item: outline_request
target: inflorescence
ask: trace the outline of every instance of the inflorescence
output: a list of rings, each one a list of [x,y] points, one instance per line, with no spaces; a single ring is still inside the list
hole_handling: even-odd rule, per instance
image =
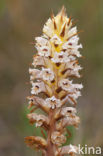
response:
[[[79,71],[83,68],[78,64],[78,60],[81,56],[79,49],[82,48],[82,44],[78,44],[79,39],[77,30],[77,26],[73,27],[73,23],[71,18],[68,18],[65,12],[64,6],[61,11],[54,17],[53,13],[44,26],[43,31],[43,36],[35,38],[36,42],[35,46],[37,50],[37,54],[33,58],[33,64],[32,62],[33,67],[29,69],[30,77],[30,82],[32,86],[31,91],[31,96],[28,97],[29,101],[29,105],[28,108],[31,109],[31,113],[27,115],[28,119],[29,119],[31,124],[35,125],[36,127],[40,127],[44,129],[47,133],[47,137],[33,136],[26,137],[25,140],[26,144],[32,148],[35,148],[42,151],[45,156],[62,156],[68,154],[74,156],[78,153],[78,148],[75,146],[70,144],[70,145],[63,146],[67,139],[66,136],[67,130],[67,126],[73,126],[77,128],[80,122],[80,118],[75,114],[77,113],[76,106],[78,97],[81,96],[80,90],[83,88],[82,84],[73,84],[73,77],[80,78]],[[45,112],[45,113],[40,114],[34,111],[39,108]]]

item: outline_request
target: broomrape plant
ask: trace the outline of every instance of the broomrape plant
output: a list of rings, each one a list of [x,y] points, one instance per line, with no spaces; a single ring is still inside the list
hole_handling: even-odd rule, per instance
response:
[[[45,130],[47,134],[46,138],[42,129],[43,137],[37,136],[30,136],[25,138],[25,141],[28,147],[35,148],[42,151],[45,156],[62,156],[68,154],[71,156],[75,156],[79,149],[75,146],[70,144],[70,145],[63,146],[66,141],[67,126],[73,126],[77,128],[80,122],[80,118],[76,114],[77,112],[75,107],[77,102],[77,98],[81,95],[80,91],[83,87],[82,84],[74,84],[72,79],[73,77],[80,78],[79,70],[82,69],[77,60],[81,55],[78,48],[82,48],[82,44],[78,44],[79,39],[77,29],[77,27],[73,27],[73,23],[71,19],[67,17],[64,6],[61,11],[56,15],[58,16],[54,17],[53,13],[44,26],[43,31],[43,36],[35,38],[36,42],[35,46],[37,50],[37,54],[33,58],[33,64],[32,62],[33,67],[29,69],[30,77],[30,81],[32,86],[31,91],[32,95],[28,97],[29,101],[29,106],[28,108],[32,110],[27,116],[30,121],[30,123]],[[46,113],[41,114],[35,113],[35,110],[39,108]]]

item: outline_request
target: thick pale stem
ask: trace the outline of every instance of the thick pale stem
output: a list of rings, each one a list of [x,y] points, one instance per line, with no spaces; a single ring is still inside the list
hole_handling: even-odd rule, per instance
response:
[[[47,146],[47,149],[46,156],[55,156],[55,148],[56,148],[54,144],[52,144],[51,137],[52,132],[55,131],[55,124],[54,113],[52,109],[49,114],[50,126],[50,128],[48,132]]]
[[[47,147],[47,151],[46,156],[55,156],[56,146],[56,145],[52,143],[51,139],[51,135],[55,130],[56,122],[54,118],[54,117],[56,110],[57,109],[53,110],[51,109],[49,113],[50,128],[48,132]],[[53,67],[55,74],[55,78],[56,84],[52,89],[52,95],[56,95],[54,96],[57,97],[57,95],[55,91],[56,87],[57,89],[58,81],[58,70],[54,67],[56,66]]]

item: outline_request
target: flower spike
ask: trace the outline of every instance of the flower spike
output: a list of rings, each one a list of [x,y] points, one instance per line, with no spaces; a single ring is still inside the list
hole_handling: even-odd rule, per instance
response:
[[[66,134],[70,134],[69,129],[68,131],[67,126],[73,126],[77,128],[80,122],[80,118],[75,114],[77,113],[76,106],[78,97],[82,95],[80,91],[84,86],[81,84],[75,84],[73,78],[73,77],[80,78],[80,74],[79,71],[83,68],[79,65],[78,60],[81,56],[79,49],[82,48],[82,44],[79,44],[79,38],[77,28],[73,23],[71,17],[67,18],[66,11],[64,5],[62,9],[55,17],[52,12],[51,18],[49,18],[43,28],[43,36],[34,38],[36,42],[35,46],[37,50],[37,54],[34,55],[32,64],[32,68],[29,69],[31,88],[31,96],[28,97],[29,103],[28,109],[30,109],[30,113],[27,116],[31,124],[41,128],[46,131],[47,135],[42,130],[43,137],[37,136],[30,136],[25,138],[25,141],[28,146],[34,149],[41,150],[45,156],[63,156],[67,154],[71,156],[75,156],[78,152],[78,148],[76,146],[72,145],[63,146],[67,139]],[[39,108],[45,113],[41,114],[35,112]]]

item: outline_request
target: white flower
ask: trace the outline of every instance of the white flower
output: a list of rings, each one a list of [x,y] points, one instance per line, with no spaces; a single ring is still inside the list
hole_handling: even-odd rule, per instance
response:
[[[79,40],[79,38],[76,34],[76,36],[74,36],[68,40],[69,41],[67,42],[72,44],[73,47],[73,45],[77,45]]]
[[[67,62],[66,67],[64,71],[67,71],[63,74],[66,74],[66,77],[73,76],[80,77],[79,70],[83,69],[82,68],[81,66],[73,62]]]
[[[41,71],[37,69],[33,69],[29,68],[29,73],[31,74],[30,79],[32,82],[34,79],[41,78],[41,73],[40,75]]]
[[[44,61],[42,56],[35,55],[37,56],[34,56],[32,65],[35,67],[38,66],[44,66]]]
[[[29,72],[31,74],[30,79],[31,81],[35,79],[39,79],[40,78],[44,80],[50,81],[54,80],[54,74],[51,70],[50,68],[42,68],[42,70],[35,69],[31,69],[30,67]]]
[[[55,34],[51,39],[50,41],[55,45],[58,45],[62,43],[61,39]]]
[[[83,85],[81,84],[72,84],[72,81],[70,81],[67,79],[63,79],[59,82],[59,86],[63,88],[62,89],[68,92],[67,98],[70,104],[75,105],[76,105],[76,101],[79,96],[81,96],[81,94],[79,90],[83,88]]]
[[[71,94],[68,94],[66,98],[67,98],[69,103],[73,105],[76,105],[78,97],[81,96],[81,92],[79,90],[73,89],[71,90]]]
[[[63,79],[59,81],[59,86],[62,87],[63,90],[68,91],[72,93],[74,93],[79,90],[83,88],[83,85],[81,84],[72,84],[72,81],[71,81],[67,79]]]
[[[37,120],[36,125],[36,127],[39,127],[43,125],[43,123],[48,121],[46,117],[43,115],[38,115],[36,119]]]
[[[69,54],[74,55],[78,57],[81,57],[82,56],[78,50],[80,48],[82,48],[82,44],[79,45],[71,47],[73,48],[69,51]]]
[[[32,83],[31,94],[39,95],[37,94],[44,91],[45,91],[45,87],[43,82],[35,82],[37,83]]]
[[[74,115],[77,113],[76,108],[72,107],[64,107],[66,108],[62,108],[61,113],[61,115],[66,116],[71,116],[71,114]]]
[[[62,45],[62,48],[65,50],[69,48],[72,48],[73,46],[77,46],[79,39],[80,38],[76,35],[77,36],[74,36]]]
[[[59,86],[63,88],[62,89],[67,91],[71,91],[72,86],[71,88],[72,85],[72,81],[71,81],[67,79],[63,79],[59,81]]]
[[[28,109],[29,109],[33,106],[34,107],[35,106],[39,107],[44,110],[44,112],[48,113],[50,109],[48,106],[47,104],[46,106],[46,103],[44,99],[37,96],[31,96],[27,97],[29,101],[29,104]]]
[[[69,75],[73,75],[79,77],[80,77],[79,70],[83,69],[82,68],[82,67],[76,64],[70,69],[72,70],[69,70]],[[73,69],[73,67],[74,67],[74,68]]]
[[[68,62],[69,60],[68,54],[63,52],[57,53],[59,52],[55,52],[54,55],[54,56],[51,60],[55,63],[57,63]]]
[[[54,75],[53,70],[52,72],[50,68],[42,68],[41,74],[42,73],[43,80],[47,80],[48,81],[49,80],[50,81],[54,80]]]
[[[83,48],[82,44],[80,44],[76,46],[77,51],[79,48]]]
[[[77,104],[76,103],[76,99],[77,100],[80,95],[81,97],[81,92],[77,90],[75,91],[71,94],[68,95],[68,101],[73,105]]]
[[[49,46],[45,46],[39,47],[36,46],[37,50],[38,50],[38,54],[41,56],[43,56],[47,57],[51,55],[51,54]]]
[[[74,36],[67,41],[67,42],[62,45],[63,51],[64,49],[67,53],[68,52],[69,55],[74,55],[78,57],[81,57],[81,55],[79,51],[77,50],[80,48],[82,48],[82,44],[78,45],[78,42],[79,38],[76,34],[76,36]]]
[[[80,122],[80,118],[78,116],[74,115],[75,116],[69,116],[65,117],[62,121],[64,126],[73,126],[77,127]]]
[[[64,143],[66,142],[66,137],[64,135],[57,131],[54,131],[51,136],[52,143],[57,145],[60,146]]]
[[[37,41],[36,45],[41,46],[46,46],[48,43],[48,39],[47,39],[43,37],[36,37],[35,40]]]
[[[83,85],[81,84],[72,84],[73,88],[79,90],[83,88]]]
[[[60,100],[56,98],[55,97],[55,96],[50,97],[52,98],[47,98],[46,100],[46,104],[49,105],[47,106],[53,109],[55,109],[57,107],[61,107],[62,104]]]
[[[36,37],[36,42],[37,40],[36,47],[38,51],[38,54],[41,56],[45,56],[46,57],[50,56],[51,52],[50,53],[51,49],[50,51],[51,48],[50,43],[47,38],[44,38],[45,36],[41,37]]]
[[[28,119],[30,119],[32,123],[36,122],[36,127],[39,127],[43,125],[43,123],[49,124],[47,123],[49,123],[48,118],[44,115],[39,115],[35,113],[30,113],[32,114],[28,114]]]

